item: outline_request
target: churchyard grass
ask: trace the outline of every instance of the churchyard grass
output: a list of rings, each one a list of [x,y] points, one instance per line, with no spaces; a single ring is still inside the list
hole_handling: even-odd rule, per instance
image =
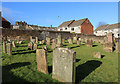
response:
[[[100,43],[95,43],[94,42],[93,47],[87,47],[83,42],[79,47],[76,43],[70,44],[69,45],[67,41],[65,41],[64,46],[65,47],[72,49],[75,51],[76,51],[76,83],[83,82],[118,82],[118,55],[115,51],[111,53],[112,52],[104,52],[103,47],[103,45],[98,44]],[[15,48],[13,46],[12,50],[12,54],[14,54],[10,56],[4,53],[2,53],[2,68],[3,78],[3,82],[12,82],[10,81],[17,82],[58,82],[57,80],[53,79],[52,78],[52,57],[53,51],[52,53],[51,45],[47,45],[48,48],[47,59],[49,74],[44,74],[38,71],[37,70],[36,56],[36,52],[33,50],[28,50],[27,47],[29,41],[23,41],[24,44],[17,44]],[[102,59],[98,59],[93,57],[93,53],[96,52],[101,52],[102,56]],[[37,44],[38,46],[38,48],[43,48],[41,47],[46,45],[45,44],[43,45]],[[15,42],[16,44],[16,41]]]

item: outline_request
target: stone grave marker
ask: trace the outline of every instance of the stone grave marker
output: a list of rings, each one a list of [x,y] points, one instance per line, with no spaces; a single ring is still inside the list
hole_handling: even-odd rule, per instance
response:
[[[31,42],[35,43],[35,39],[34,40],[33,38]]]
[[[15,47],[16,47],[15,43],[16,42],[12,41],[12,46]]]
[[[38,43],[38,37],[36,37],[36,43]]]
[[[28,49],[33,50],[33,45],[35,45],[31,42],[29,43],[28,44]]]
[[[94,52],[93,55],[94,58],[98,58],[101,59],[101,53],[99,52]]]
[[[53,63],[52,67],[53,65],[52,70],[52,78],[56,79],[62,82],[75,82],[75,65],[76,57],[75,59],[76,54],[77,53],[72,50],[67,48],[55,48],[57,49],[53,50]]]
[[[62,41],[63,45],[65,43],[65,39],[63,37]]]
[[[51,48],[54,49],[56,48],[56,42],[55,44],[53,41],[52,46]]]
[[[117,42],[116,47],[116,53],[120,53],[120,42]]]
[[[88,39],[86,44],[88,47],[92,47],[93,45],[93,44],[92,40],[90,40]]]
[[[36,50],[37,50],[38,46],[37,48],[37,44],[34,44],[33,49]]]
[[[49,45],[50,45],[50,38],[48,37],[46,37],[46,44]]]
[[[6,48],[6,42],[3,41],[3,53],[7,53],[7,48],[6,50],[7,46]]]
[[[56,47],[62,47],[63,46],[62,43],[62,36],[60,35],[58,35]]]
[[[73,37],[73,41],[74,43],[77,42],[77,37],[75,37],[77,36]]]
[[[68,39],[69,44],[73,44],[72,39]]]
[[[77,40],[77,45],[81,45],[81,41],[79,40]]]
[[[42,49],[38,49],[36,50],[36,54],[37,66],[37,70],[44,73],[44,74],[48,74],[48,70],[47,59],[47,55],[46,50]]]
[[[109,42],[110,43],[105,43],[104,46],[104,51],[107,52],[113,52],[113,44]]]
[[[9,43],[7,45],[7,53],[8,55],[12,55],[12,45],[13,44]]]

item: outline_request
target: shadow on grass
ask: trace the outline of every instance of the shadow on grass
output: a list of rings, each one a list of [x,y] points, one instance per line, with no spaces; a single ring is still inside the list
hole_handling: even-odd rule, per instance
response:
[[[76,48],[81,46],[74,46],[69,48],[71,49]]]
[[[76,62],[78,62],[82,59],[76,59]]]
[[[48,66],[48,70],[49,74],[52,73],[52,66]]]
[[[16,50],[11,52],[17,52],[26,51],[26,49],[22,49],[24,50]]]
[[[102,64],[102,62],[94,60],[90,60],[92,61],[87,61],[86,63],[79,65],[76,69],[76,83],[82,82],[80,81],[82,80],[86,77],[93,71],[97,68]]]
[[[36,53],[35,49],[34,51],[28,51],[22,52],[12,53],[12,55],[23,54],[34,53]]]
[[[105,57],[105,55],[101,55],[101,58]]]
[[[93,47],[97,47],[99,45],[93,45]]]
[[[2,67],[2,84],[11,83],[9,82],[13,83],[17,83],[15,82],[19,83],[19,82],[23,83],[27,82],[27,83],[29,82],[21,78],[14,75],[12,71],[11,73],[11,69],[15,69],[23,66],[30,65],[30,62],[17,62],[19,63],[14,63],[9,65],[3,66]]]

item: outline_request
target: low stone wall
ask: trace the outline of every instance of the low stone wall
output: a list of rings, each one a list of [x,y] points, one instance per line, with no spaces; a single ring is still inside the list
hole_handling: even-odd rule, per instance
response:
[[[68,32],[54,31],[50,31],[36,30],[25,30],[11,29],[3,28],[2,31],[2,35],[3,37],[7,37],[7,38],[12,40],[16,40],[16,37],[19,36],[21,37],[20,40],[30,40],[30,36],[33,36],[33,38],[38,37],[39,40],[41,40],[45,39],[46,36],[52,38],[50,39],[57,38],[58,33],[59,34],[62,34],[62,38],[66,39],[71,38],[72,38],[77,35],[79,37],[85,39],[91,39],[97,41],[95,40],[99,41],[103,40],[105,36],[101,36],[89,35],[77,34]],[[117,38],[114,40],[118,41],[120,39]]]

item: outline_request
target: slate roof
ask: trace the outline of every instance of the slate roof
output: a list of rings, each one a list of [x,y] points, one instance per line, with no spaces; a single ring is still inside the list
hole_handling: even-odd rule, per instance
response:
[[[73,22],[69,27],[73,27],[83,25],[81,24],[85,22],[83,21],[87,21],[85,20],[89,18],[87,18],[79,20]]]
[[[112,25],[106,24],[108,25],[99,26],[99,27],[95,29],[95,31],[102,30],[106,30],[111,29],[120,28],[120,23],[115,23],[117,24],[110,24]]]
[[[72,21],[68,21],[64,22],[60,25],[57,27],[67,27],[76,20],[70,20]]]

